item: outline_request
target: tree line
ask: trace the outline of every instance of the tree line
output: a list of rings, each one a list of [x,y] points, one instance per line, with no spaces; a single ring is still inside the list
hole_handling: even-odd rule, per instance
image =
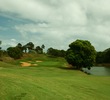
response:
[[[6,51],[3,50],[2,51],[0,46],[0,50],[2,53],[0,53],[2,56],[4,51],[6,53],[9,55],[9,56],[15,59],[18,59],[22,57],[23,55],[23,53],[32,53],[43,54],[44,53],[45,45],[44,44],[40,46],[37,46],[35,47],[34,43],[30,42],[26,43],[28,44],[23,45],[20,43],[19,43],[14,47],[8,47]],[[55,49],[51,47],[47,49],[47,54],[54,57],[65,57],[66,51],[65,50],[61,50]],[[0,40],[0,45],[2,43]]]
[[[107,49],[103,51],[97,52],[96,61],[96,63],[100,64],[103,63],[110,63],[110,48]]]
[[[69,44],[69,47],[67,51],[63,50],[55,49],[51,47],[47,49],[47,53],[46,54],[51,56],[54,57],[64,57],[70,65],[71,64],[74,68],[78,69],[81,69],[85,67],[86,68],[90,69],[92,65],[93,66],[96,63],[110,63],[110,48],[107,49],[101,52],[96,52],[96,51],[93,45],[87,40],[76,40]],[[22,57],[23,55],[23,53],[34,53],[43,54],[44,52],[43,50],[45,49],[45,45],[44,44],[40,46],[36,46],[35,48],[35,45],[31,42],[26,43],[28,44],[23,45],[20,43],[18,43],[15,47],[11,47],[7,48],[7,50],[5,51],[1,49],[1,46],[0,49],[0,57],[3,54],[7,54],[11,57],[15,59],[18,59]],[[2,42],[3,41],[0,41],[0,45]]]
[[[55,49],[51,47],[49,49],[48,47],[47,54],[55,57],[65,57],[66,53],[66,51],[65,50],[61,50]]]
[[[23,55],[23,53],[34,53],[43,54],[43,50],[45,49],[45,45],[44,44],[40,46],[37,46],[35,47],[34,43],[30,42],[26,43],[28,44],[23,45],[20,43],[19,43],[14,47],[8,47],[6,51],[4,50],[2,50],[1,46],[0,49],[0,55],[1,57],[4,53],[5,52],[6,53],[11,57],[15,59],[18,59],[22,57]],[[0,40],[0,45],[2,43]]]

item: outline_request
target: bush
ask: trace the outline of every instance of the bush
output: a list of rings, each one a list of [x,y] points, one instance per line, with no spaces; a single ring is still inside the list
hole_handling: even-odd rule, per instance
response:
[[[23,54],[21,50],[17,47],[9,47],[7,50],[9,56],[15,59],[17,59],[21,58]]]

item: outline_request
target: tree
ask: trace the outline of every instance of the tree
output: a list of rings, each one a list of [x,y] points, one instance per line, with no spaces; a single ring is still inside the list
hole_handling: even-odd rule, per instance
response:
[[[3,48],[0,47],[0,58],[2,55],[3,51],[1,49]],[[2,44],[2,41],[0,41],[0,46]]]
[[[51,46],[49,49],[48,47],[47,54],[49,55],[53,55],[54,51],[54,50]]]
[[[43,53],[43,49],[39,46],[38,45],[35,49],[35,50],[38,54],[42,54]]]
[[[2,50],[1,49],[3,48],[0,47],[0,58],[2,55]],[[2,41],[0,41],[0,46],[2,44]]]
[[[0,41],[0,46],[2,43],[2,41]],[[1,46],[0,49],[1,51]]]
[[[27,46],[26,45],[22,45],[24,46],[22,47],[24,52],[26,53],[27,51]]]
[[[23,51],[23,47],[21,43],[18,43],[16,47],[17,47],[22,51]]]
[[[55,56],[57,57],[59,54],[59,50],[55,49],[51,47],[49,49],[48,47],[47,53],[48,55]]]
[[[97,52],[96,59],[96,63],[98,64],[99,63],[103,63],[104,62],[105,54],[104,52]]]
[[[64,50],[60,50],[59,56],[61,57],[65,57],[66,51]]]
[[[84,67],[90,69],[93,65],[95,62],[96,55],[96,51],[94,47],[93,47],[89,41],[83,40],[75,40],[77,41],[73,42],[69,45],[69,48],[66,53],[66,57],[65,57],[68,63],[72,65],[77,69],[82,69]]]
[[[110,63],[110,48],[107,49],[101,52],[97,52],[96,61],[97,64],[102,63]]]
[[[49,55],[59,57],[65,57],[65,51],[63,50],[54,49],[51,47],[52,48],[48,48],[47,53]]]
[[[26,44],[26,48],[27,47],[29,51],[34,49],[34,44],[31,42],[30,42]]]
[[[109,48],[105,50],[104,53],[104,63],[110,63],[110,48]]]
[[[40,47],[43,49],[45,49],[45,45],[44,44]]]
[[[40,47],[42,48],[42,52],[43,54],[43,49],[45,49],[45,45],[44,44]]]
[[[22,52],[20,48],[16,47],[11,47],[7,48],[8,55],[13,58],[16,59],[18,59],[22,57]]]

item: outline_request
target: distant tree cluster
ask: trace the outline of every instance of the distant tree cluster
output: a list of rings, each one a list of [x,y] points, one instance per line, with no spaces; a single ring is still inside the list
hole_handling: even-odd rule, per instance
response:
[[[96,61],[96,63],[110,63],[110,48],[107,49],[102,52],[97,52]]]
[[[35,50],[38,54],[42,54],[43,53],[43,49],[45,49],[45,45],[43,44],[41,47],[39,46],[36,47]]]
[[[57,57],[65,57],[66,51],[62,50],[55,49],[51,48],[48,48],[47,53],[49,55]]]
[[[38,46],[34,48],[34,44],[31,42],[28,43],[24,45],[23,45],[20,43],[18,43],[15,47],[11,47],[7,48],[7,52],[9,56],[15,59],[18,59],[22,57],[23,55],[23,53],[35,53],[42,54],[43,53],[43,49],[45,49],[45,46],[44,45],[40,46],[42,47]]]
[[[43,51],[45,49],[45,45],[44,44],[40,47],[40,46],[37,46],[36,48],[35,45],[32,42],[30,42],[22,46],[22,44],[21,43],[18,43],[16,47],[17,47],[22,50],[21,51],[27,53],[35,52],[36,51],[36,53],[42,54],[43,53]],[[35,48],[34,47],[35,47]]]

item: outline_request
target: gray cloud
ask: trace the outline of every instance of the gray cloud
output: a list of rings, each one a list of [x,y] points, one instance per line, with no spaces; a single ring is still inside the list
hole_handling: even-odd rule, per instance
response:
[[[0,11],[1,11],[5,13],[9,13],[16,14],[16,16],[22,19],[26,19],[34,21],[36,23],[31,23],[16,25],[15,24],[14,29],[18,31],[24,39],[24,40],[29,41],[38,42],[36,43],[41,44],[43,43],[47,45],[47,47],[52,46],[56,48],[64,49],[68,49],[68,44],[77,39],[88,39],[96,48],[96,50],[103,50],[109,47],[110,39],[110,13],[109,14],[110,9],[109,4],[110,4],[110,0],[15,0],[9,0],[11,1],[4,0],[0,0]]]

